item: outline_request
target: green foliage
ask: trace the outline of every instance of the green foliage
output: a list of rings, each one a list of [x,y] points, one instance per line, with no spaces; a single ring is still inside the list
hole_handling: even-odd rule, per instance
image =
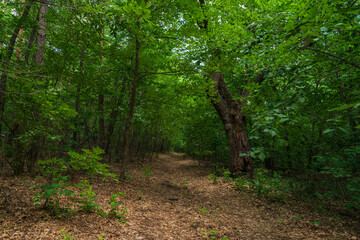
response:
[[[123,196],[123,197],[127,196],[123,193],[121,192],[117,192],[119,193],[112,194],[108,202],[110,210],[107,212],[100,210],[98,210],[98,214],[103,217],[114,218],[115,218],[124,223],[126,223],[126,220],[125,222],[124,217],[127,213],[127,208],[125,207],[119,207],[124,204],[124,202],[120,200],[118,200],[119,196]]]
[[[95,203],[96,201],[95,194],[90,184],[87,180],[83,180],[74,185],[68,182],[69,176],[67,174],[70,169],[79,171],[83,171],[92,176],[95,174],[103,175],[105,177],[113,177],[116,175],[109,173],[109,165],[98,163],[101,159],[100,155],[103,151],[97,148],[92,151],[87,150],[83,150],[84,154],[75,154],[73,151],[68,154],[72,157],[68,160],[54,158],[49,160],[39,161],[39,172],[46,178],[47,182],[43,184],[32,186],[32,188],[40,188],[40,190],[34,197],[34,205],[41,205],[44,199],[43,208],[48,207],[56,212],[67,211],[72,210],[68,207],[62,207],[60,203],[62,199],[61,196],[65,196],[75,201],[78,208],[86,212],[92,212],[96,210],[100,210],[100,206]],[[74,190],[74,186],[80,191],[79,193]]]
[[[62,177],[66,172],[68,169],[66,162],[62,159],[53,158],[51,159],[43,160],[39,160],[38,163],[38,169],[41,175],[45,177],[49,180],[58,181],[57,177]]]
[[[60,235],[65,235],[63,238],[59,239],[56,240],[67,240],[74,239],[74,237],[69,234],[65,234],[69,231],[65,230],[67,229],[63,229],[60,231]]]
[[[148,180],[152,175],[153,173],[152,167],[148,166],[145,166],[141,168],[141,172],[143,173],[143,177]]]
[[[207,214],[208,212],[208,211],[205,207],[197,206],[198,211],[203,215]]]
[[[257,169],[254,174],[254,181],[250,183],[249,187],[255,190],[259,196],[265,196],[269,198],[270,200],[275,201],[284,201],[286,197],[286,190],[288,189],[285,182],[282,180],[280,175],[275,172],[271,173],[268,171],[261,169]]]
[[[84,171],[90,176],[92,176],[96,174],[102,175],[105,177],[110,177],[114,179],[115,175],[109,172],[109,165],[100,163],[100,161],[102,158],[100,155],[104,153],[104,151],[98,147],[96,147],[91,151],[86,149],[82,149],[83,153],[81,154],[72,151],[67,153],[70,157],[69,162],[70,166],[75,170],[80,171]]]
[[[211,180],[213,184],[217,184],[220,180],[215,174],[211,173],[207,176],[207,179]]]
[[[129,171],[126,170],[125,172],[125,176],[124,174],[125,179],[130,180],[132,179],[132,176],[130,175]]]
[[[224,179],[225,179],[226,182],[230,183],[233,179],[231,175],[232,175],[230,171],[227,169],[223,169],[223,174],[222,174]]]
[[[256,192],[259,196],[263,196],[268,198],[273,201],[281,201],[281,202],[285,201],[287,193],[289,192],[289,187],[288,189],[287,181],[281,177],[278,173],[269,171],[264,169],[257,169],[254,173],[254,179],[248,179],[244,177],[232,178],[230,171],[224,170],[223,176],[226,181],[230,183],[234,183],[234,187],[237,189],[242,190],[250,189]]]
[[[80,202],[79,209],[80,209],[88,213],[90,213],[94,211],[102,209],[101,208],[101,207],[95,203],[97,199],[95,197],[96,194],[94,192],[90,184],[87,180],[83,180],[75,186],[81,191],[79,195]]]
[[[216,240],[229,240],[229,238],[225,237],[221,237],[221,234],[216,230],[211,230],[207,231],[204,229],[202,229],[202,233],[201,234],[205,236],[207,239]]]
[[[127,212],[127,211],[126,207],[120,208],[120,205],[125,203],[120,200],[117,200],[118,197],[121,196],[125,197],[127,195],[123,194],[125,193],[119,192],[112,195],[109,200],[110,209],[108,213],[108,217],[113,218],[122,219]]]
[[[59,201],[60,196],[63,195],[70,197],[73,195],[73,191],[72,191],[66,188],[69,187],[69,184],[64,183],[68,180],[68,176],[58,176],[52,180],[54,181],[52,182],[37,186],[36,185],[31,187],[32,188],[40,188],[40,192],[33,196],[34,201],[34,205],[42,205],[41,200],[45,200],[43,207],[48,207],[48,203],[52,209],[53,207],[56,211],[60,208]]]

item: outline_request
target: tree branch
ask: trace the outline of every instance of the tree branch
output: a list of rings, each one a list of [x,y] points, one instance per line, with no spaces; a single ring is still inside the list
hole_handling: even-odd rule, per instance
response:
[[[306,48],[310,50],[311,50],[327,55],[331,57],[336,58],[342,61],[342,63],[346,63],[352,65],[352,66],[357,68],[360,69],[360,65],[355,63],[353,63],[343,58],[339,57],[335,55],[324,51],[319,49],[311,48]]]

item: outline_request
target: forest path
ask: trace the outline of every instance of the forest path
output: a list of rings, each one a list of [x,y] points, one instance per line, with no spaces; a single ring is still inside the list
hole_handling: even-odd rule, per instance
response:
[[[92,214],[79,213],[74,216],[70,215],[60,219],[50,217],[37,208],[31,206],[31,194],[28,189],[33,180],[25,181],[25,177],[19,178],[5,178],[1,179],[8,186],[16,186],[16,193],[26,197],[30,201],[20,200],[14,196],[13,198],[17,206],[9,207],[0,211],[0,239],[63,239],[66,234],[59,234],[62,229],[66,229],[74,239],[142,239],[146,240],[189,239],[228,239],[233,240],[242,239],[360,239],[359,233],[354,230],[359,223],[349,219],[342,219],[337,216],[329,217],[322,214],[312,212],[310,207],[305,204],[301,206],[295,202],[289,203],[272,203],[260,198],[250,190],[236,191],[227,183],[221,182],[214,184],[206,177],[210,171],[204,166],[200,166],[198,161],[188,158],[183,153],[160,154],[153,162],[146,163],[142,168],[137,165],[130,166],[130,174],[133,179],[117,184],[113,182],[104,183],[99,179],[95,179],[93,187],[98,199],[98,203],[105,209],[109,198],[113,193],[121,191],[127,195],[121,199],[128,210],[128,214],[125,218],[126,224]],[[113,165],[113,169],[117,169],[118,165]],[[21,180],[21,185],[17,184]]]

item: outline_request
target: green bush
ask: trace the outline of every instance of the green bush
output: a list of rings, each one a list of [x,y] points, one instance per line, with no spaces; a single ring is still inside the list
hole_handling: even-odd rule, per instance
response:
[[[75,185],[68,182],[69,176],[69,170],[84,171],[90,176],[97,174],[104,176],[104,180],[109,177],[117,181],[114,174],[110,173],[108,165],[100,163],[101,158],[100,155],[104,152],[99,148],[94,148],[93,151],[83,149],[83,154],[72,152],[68,152],[70,158],[65,160],[54,158],[46,160],[38,161],[40,174],[45,178],[46,182],[42,184],[32,186],[31,188],[41,189],[38,193],[34,195],[34,205],[43,205],[43,209],[48,207],[57,212],[66,209],[60,206],[60,198],[64,195],[75,201],[75,205],[79,205],[79,208],[87,212],[91,212],[95,210],[100,210],[99,206],[95,204],[96,198],[92,188],[89,182],[85,180]],[[79,196],[75,196],[76,192],[73,190],[77,187],[80,191]]]
[[[281,177],[278,173],[269,171],[264,169],[256,169],[254,173],[254,179],[252,180],[240,177],[232,180],[235,184],[235,188],[242,190],[249,188],[255,191],[260,196],[264,196],[268,198],[273,201],[284,201],[286,197],[286,194],[288,191],[287,183]],[[231,179],[226,170],[224,176],[229,182]]]

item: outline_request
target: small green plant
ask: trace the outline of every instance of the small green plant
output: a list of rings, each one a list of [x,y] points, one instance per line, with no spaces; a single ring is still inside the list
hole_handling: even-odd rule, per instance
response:
[[[149,167],[143,167],[141,168],[141,172],[143,172],[143,175],[145,179],[149,179],[152,175],[152,167],[148,166]]]
[[[216,230],[212,230],[208,231],[204,229],[202,229],[202,235],[206,236],[206,238],[213,240],[222,239],[220,240],[230,240],[226,237],[223,237],[221,238],[220,233]]]
[[[211,180],[213,184],[215,184],[219,183],[220,179],[214,174],[212,173],[208,175],[207,178],[207,179]]]
[[[249,189],[249,185],[252,183],[247,179],[242,177],[239,177],[234,179],[235,184],[235,188],[240,190],[244,190]]]
[[[63,229],[58,233],[61,235],[62,235],[66,234],[66,235],[62,238],[60,239],[56,239],[59,240],[65,240],[74,239],[74,237],[69,234],[68,234],[65,233],[69,232],[65,229]]]
[[[228,169],[224,169],[223,172],[223,176],[225,180],[225,181],[229,183],[233,181],[233,178],[231,177],[231,173]]]
[[[203,215],[208,213],[208,210],[204,207],[197,206],[199,207],[197,207],[198,209]]]
[[[90,213],[96,210],[100,210],[101,207],[94,202],[97,200],[95,197],[96,194],[94,193],[93,189],[90,184],[87,180],[84,180],[77,184],[77,186],[81,191],[79,195],[81,205],[78,207],[82,210],[88,213]]]
[[[140,190],[137,191],[138,199],[139,200],[145,201],[146,199],[147,198],[143,195],[144,191]]]
[[[132,178],[132,177],[127,169],[126,171],[125,169],[125,173],[124,178],[127,180],[131,180]]]
[[[102,235],[97,238],[100,240],[104,240],[104,237],[108,234],[104,232],[101,234]]]
[[[121,210],[120,208],[120,204],[124,204],[125,203],[120,200],[117,200],[118,197],[121,196],[125,197],[126,196],[123,192],[119,192],[112,195],[109,200],[110,208],[109,214],[108,212],[109,217],[113,218],[122,219],[124,215],[127,211],[127,208],[125,207],[124,206]]]
[[[66,189],[69,185],[65,183],[67,181],[68,177],[69,176],[59,176],[48,183],[40,186],[40,192],[39,192],[33,196],[34,201],[34,205],[42,205],[41,200],[44,199],[45,201],[43,205],[43,208],[49,207],[47,206],[50,205],[54,207],[59,207],[59,197],[62,195],[71,196],[73,195],[73,191]],[[38,186],[34,185],[29,188],[37,188]]]
[[[182,182],[181,185],[182,185],[184,189],[188,189],[188,182],[186,181]]]
[[[114,218],[116,218],[122,222],[127,223],[123,219],[127,212],[127,208],[125,207],[120,208],[120,205],[125,203],[124,202],[120,200],[118,200],[118,197],[121,196],[125,197],[126,195],[122,192],[117,192],[119,193],[112,194],[108,202],[110,206],[110,208],[109,212],[99,211],[98,212],[99,215],[103,217]]]

